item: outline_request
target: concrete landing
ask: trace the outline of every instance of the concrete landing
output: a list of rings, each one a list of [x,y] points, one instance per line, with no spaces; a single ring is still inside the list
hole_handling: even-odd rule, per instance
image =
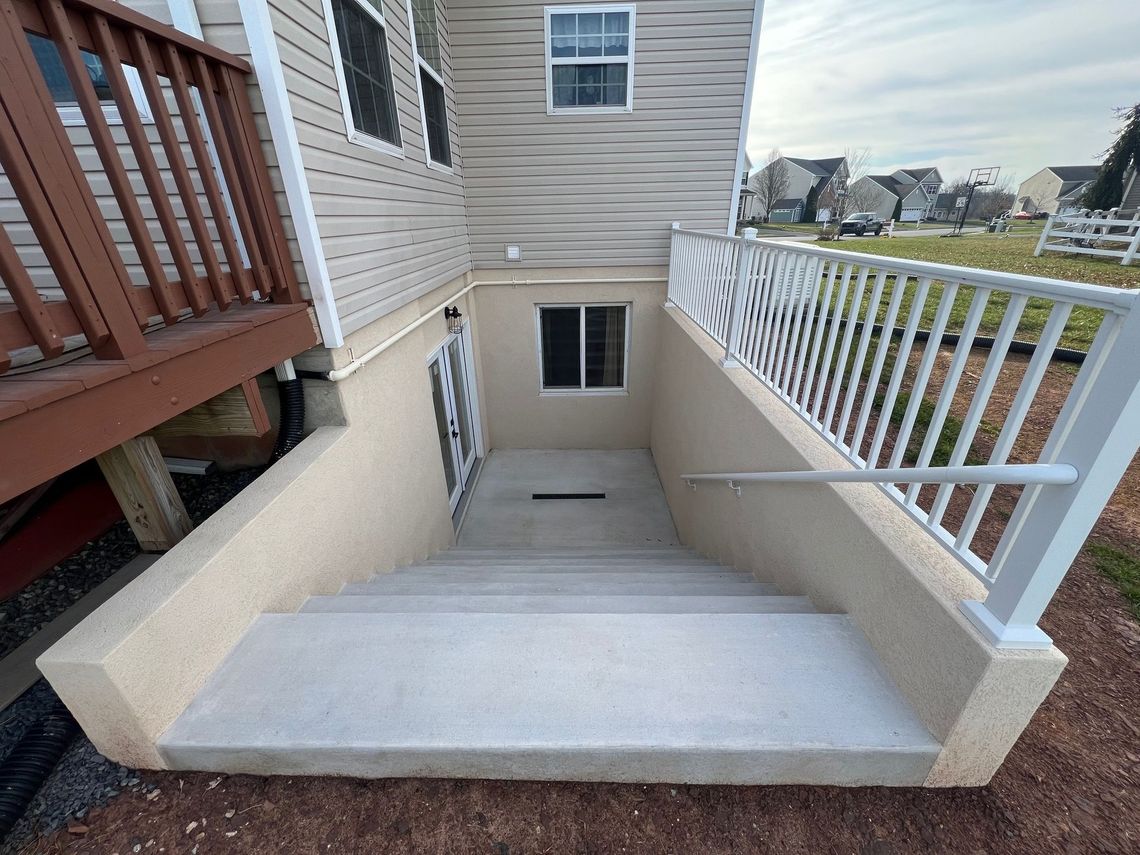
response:
[[[810,614],[330,614],[263,615],[158,743],[171,768],[263,774],[450,777],[758,784],[920,785],[931,767],[939,748],[883,673],[865,639],[846,616]]]
[[[540,547],[671,546],[679,542],[649,450],[602,451],[496,450],[486,459],[458,538],[458,547]],[[606,493],[606,499],[533,500],[533,493],[600,493]]]

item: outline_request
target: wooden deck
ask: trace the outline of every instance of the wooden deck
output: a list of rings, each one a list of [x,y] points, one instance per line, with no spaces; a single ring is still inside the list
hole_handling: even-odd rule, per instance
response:
[[[135,436],[317,344],[318,334],[298,283],[248,95],[250,66],[243,60],[109,0],[0,0],[0,167],[23,212],[23,222],[0,224],[0,503]],[[54,43],[59,65],[52,74],[66,74],[84,121],[81,129],[65,126],[31,39]],[[145,97],[130,88],[123,66],[134,68]],[[105,77],[98,91],[92,79],[95,57]],[[121,219],[109,220],[102,210],[117,208]],[[107,120],[112,105],[118,121]]]

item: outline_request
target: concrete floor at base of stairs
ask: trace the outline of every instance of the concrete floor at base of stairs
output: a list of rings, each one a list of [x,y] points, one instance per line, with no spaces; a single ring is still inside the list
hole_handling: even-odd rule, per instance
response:
[[[458,538],[459,548],[488,546],[527,547],[672,546],[679,542],[650,451],[646,450],[592,451],[568,450],[494,450],[485,461]],[[605,493],[605,499],[534,500],[534,493]]]

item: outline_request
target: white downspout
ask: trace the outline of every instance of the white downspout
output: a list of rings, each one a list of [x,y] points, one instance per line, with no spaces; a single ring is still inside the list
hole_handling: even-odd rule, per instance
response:
[[[740,195],[741,175],[745,165],[748,132],[752,109],[752,104],[755,82],[759,40],[765,0],[755,0],[755,4],[747,64],[746,80],[742,110],[735,170],[733,177],[733,187],[726,234],[732,236],[736,234]]]

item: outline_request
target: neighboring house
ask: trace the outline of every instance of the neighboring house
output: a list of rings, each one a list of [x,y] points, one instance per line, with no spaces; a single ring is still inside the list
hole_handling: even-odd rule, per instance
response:
[[[948,192],[950,193],[938,193],[928,215],[929,219],[937,221],[956,221],[961,214],[961,206],[965,205],[964,201],[959,205],[959,199],[965,200],[968,194],[962,193]]]
[[[916,497],[940,501],[972,475],[956,467],[921,475],[864,471],[907,463],[859,378],[910,404],[897,430],[913,428],[929,376],[867,344],[879,310],[896,314],[915,267],[883,258],[870,267],[837,249],[735,238],[763,3],[758,0],[560,4],[523,0],[9,0],[0,25],[0,160],[9,183],[0,238],[0,502],[97,457],[144,547],[166,553],[35,661],[101,753],[128,766],[269,774],[781,784],[978,786],[989,780],[1052,687],[1066,661],[1036,623],[1132,455],[1135,335],[1127,296],[1069,287],[1057,304],[1098,303],[1113,326],[1086,390],[1096,413],[1065,412],[1047,465],[1008,468],[999,449],[956,537]],[[191,438],[265,436],[280,397],[279,460],[194,531],[162,458],[172,424]],[[916,324],[935,280],[1050,300],[1051,282],[926,265],[909,313]],[[773,207],[802,217],[809,195],[825,210],[848,179],[845,162],[790,160],[795,189]],[[988,484],[1031,483],[988,563],[970,545],[995,541]],[[925,211],[929,173],[881,188]],[[1031,402],[1052,348],[1041,347],[1023,381]],[[943,346],[904,336],[904,349]],[[950,459],[966,460],[967,429]]]
[[[786,166],[788,182],[783,198],[771,205],[770,219],[777,222],[800,222],[809,206],[809,196],[814,189],[816,198],[816,222],[828,219],[836,201],[836,193],[845,187],[847,178],[847,166],[845,157],[828,158],[812,160],[803,158],[782,157],[778,160]],[[758,187],[766,170],[773,168],[771,163],[754,174],[751,182],[754,189]]]
[[[1046,167],[1021,183],[1016,194],[1012,214],[1026,211],[1032,213],[1043,212],[1053,214],[1070,212],[1080,209],[1080,196],[1091,182],[1095,180],[1099,167],[1095,165],[1081,166],[1068,166]]]
[[[750,158],[746,154],[745,167],[740,174],[739,199],[737,214],[737,223],[745,223],[762,217],[755,191],[751,183],[751,179],[753,172],[753,166]]]
[[[1121,213],[1134,214],[1140,212],[1140,172],[1134,164],[1126,170],[1123,179],[1123,189],[1122,200],[1119,208]]]
[[[900,169],[889,175],[868,175],[853,183],[851,190],[863,205],[863,209],[874,212],[884,219],[891,219],[901,204],[901,214],[898,219],[902,222],[917,222],[930,216],[934,208],[943,181],[936,167],[915,169]]]

